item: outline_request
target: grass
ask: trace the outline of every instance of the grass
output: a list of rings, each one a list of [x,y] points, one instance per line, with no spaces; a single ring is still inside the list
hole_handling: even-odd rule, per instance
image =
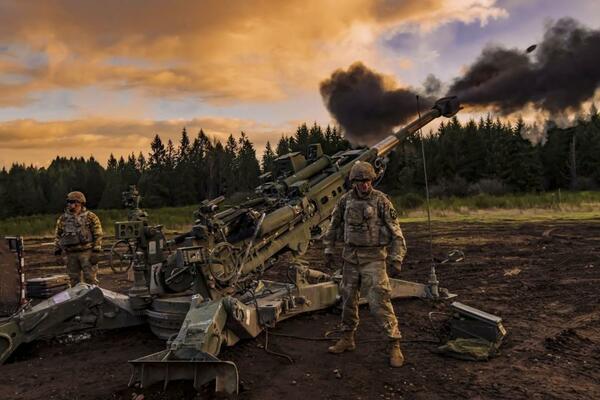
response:
[[[488,222],[511,221],[539,221],[559,219],[564,220],[587,220],[600,219],[600,192],[559,192],[535,194],[512,194],[499,196],[481,195],[466,197],[435,198],[431,200],[432,219],[436,221]],[[16,217],[0,220],[0,236],[11,235],[36,236],[52,236],[58,213],[54,215],[37,215],[22,217]],[[192,215],[197,206],[186,206],[184,207],[169,207],[148,210],[151,223],[163,225],[167,231],[184,231],[190,227],[193,221]],[[425,202],[422,197],[414,194],[394,196],[393,200],[401,214],[401,222],[418,222],[426,220]],[[127,210],[96,210],[101,220],[106,234],[111,236],[114,232],[114,222],[126,220]]]
[[[497,209],[475,210],[460,213],[451,211],[432,210],[432,221],[437,222],[458,222],[463,223],[472,222],[487,223],[502,222],[506,223],[515,222],[536,222],[556,220],[567,221],[591,221],[596,220],[600,223],[600,203],[595,209],[591,211],[571,209],[567,210],[521,209]],[[404,216],[400,218],[400,222],[425,222],[427,219],[426,211],[419,210],[407,212]]]
[[[11,235],[36,236],[53,236],[56,221],[60,213],[53,215],[36,215],[21,217],[16,217],[0,220],[0,236]],[[148,210],[151,224],[159,224],[164,226],[168,230],[175,230],[179,231],[189,228],[193,221],[193,213],[197,208],[197,206],[186,206],[182,207],[168,207]],[[127,210],[115,209],[117,210],[93,210],[99,217],[102,223],[103,229],[106,235],[114,235],[114,222],[127,220]]]
[[[440,221],[486,222],[508,221],[525,221],[566,220],[591,220],[600,218],[600,192],[582,191],[584,192],[551,192],[535,194],[510,194],[498,196],[482,194],[465,197],[434,198],[430,200],[432,220]],[[406,222],[414,222],[426,220],[426,205],[423,197],[413,194],[394,196],[393,201],[401,212],[401,221]]]
[[[600,206],[600,192],[583,191],[581,192],[551,192],[531,194],[508,194],[499,196],[484,194],[465,197],[431,198],[431,210],[452,211],[462,213],[474,210],[491,209],[540,209],[555,210],[596,207]],[[396,196],[393,199],[400,210],[410,211],[425,206],[425,198],[410,192],[409,194]]]

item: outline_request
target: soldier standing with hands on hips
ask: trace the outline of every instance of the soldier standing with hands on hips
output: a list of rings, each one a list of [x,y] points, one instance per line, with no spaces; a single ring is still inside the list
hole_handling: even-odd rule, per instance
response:
[[[98,285],[97,273],[98,269],[97,264],[101,250],[101,244],[103,233],[99,218],[92,212],[86,209],[86,198],[82,192],[74,191],[67,194],[67,206],[64,212],[57,221],[55,235],[55,255],[59,256],[65,251],[67,260],[67,272],[69,276],[71,287],[81,282],[81,275],[83,272],[83,281],[89,284]]]
[[[358,305],[361,286],[365,289],[370,311],[389,339],[389,362],[392,367],[402,367],[404,360],[400,347],[400,333],[397,320],[391,302],[391,290],[386,268],[386,262],[399,271],[406,252],[406,244],[397,219],[397,214],[391,202],[385,194],[373,188],[372,183],[376,176],[375,170],[370,163],[358,161],[354,164],[349,175],[353,188],[340,198],[333,212],[331,223],[324,237],[325,253],[328,263],[332,263],[335,243],[337,239],[343,240],[344,244],[342,256],[343,260],[342,297],[342,337],[328,351],[335,354],[355,350],[355,332],[359,323]]]

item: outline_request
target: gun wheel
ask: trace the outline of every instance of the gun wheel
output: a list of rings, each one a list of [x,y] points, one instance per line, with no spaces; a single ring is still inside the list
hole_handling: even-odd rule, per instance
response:
[[[221,284],[226,284],[237,275],[239,260],[239,249],[227,242],[220,242],[211,251],[209,255],[209,270],[214,279]]]
[[[110,252],[110,256],[109,263],[110,267],[114,273],[122,273],[126,272],[130,269],[133,262],[132,255],[134,254],[135,250],[131,244],[128,240],[119,240],[112,245]]]

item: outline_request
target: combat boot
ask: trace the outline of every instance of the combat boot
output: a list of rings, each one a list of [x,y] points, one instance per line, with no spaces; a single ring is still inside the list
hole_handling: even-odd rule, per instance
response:
[[[398,368],[402,366],[404,362],[404,357],[400,348],[400,341],[398,340],[394,340],[396,341],[391,342],[389,355],[390,359],[390,366],[396,368]]]
[[[353,351],[356,347],[354,337],[354,331],[348,331],[343,333],[342,337],[332,346],[328,347],[328,352],[335,354],[342,353],[346,351]]]

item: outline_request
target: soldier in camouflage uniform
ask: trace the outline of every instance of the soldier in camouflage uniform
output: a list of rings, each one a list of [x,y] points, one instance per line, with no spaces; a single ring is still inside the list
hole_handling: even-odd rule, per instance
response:
[[[340,353],[355,349],[354,333],[359,323],[358,305],[361,285],[365,291],[370,309],[378,324],[390,340],[390,364],[393,368],[402,366],[404,358],[400,348],[400,334],[397,321],[391,302],[391,290],[386,268],[386,261],[399,271],[406,252],[405,240],[397,220],[397,214],[392,204],[386,195],[372,187],[372,181],[377,177],[371,164],[364,162],[357,162],[352,168],[350,174],[353,189],[340,198],[333,212],[331,223],[324,237],[325,253],[328,262],[332,262],[335,239],[343,239],[344,245],[342,257],[344,262],[343,266],[342,293],[343,306],[342,311],[342,324],[343,334],[340,340],[328,349],[330,353]]]
[[[98,269],[97,265],[100,252],[103,233],[99,218],[85,207],[86,201],[83,193],[77,191],[67,194],[67,208],[57,221],[55,235],[55,255],[60,256],[64,250],[67,260],[67,271],[72,287],[80,282],[82,272],[84,283],[98,285],[97,273]]]

